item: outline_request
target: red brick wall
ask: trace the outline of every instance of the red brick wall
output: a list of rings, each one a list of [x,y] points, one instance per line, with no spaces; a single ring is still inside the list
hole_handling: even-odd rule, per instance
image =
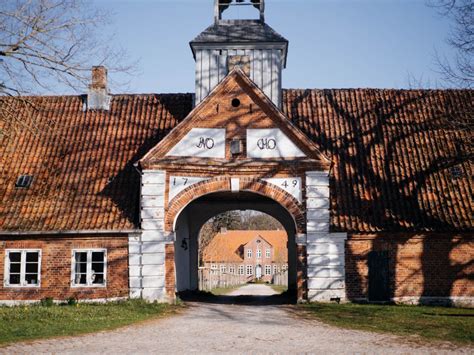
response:
[[[165,283],[165,288],[167,296],[174,300],[175,294],[175,278],[176,280],[175,271],[175,261],[174,244],[165,244],[165,276],[166,274]]]
[[[391,297],[474,297],[474,281],[472,277],[474,273],[474,266],[472,262],[474,255],[474,237],[470,235],[460,235],[427,233],[425,234],[403,234],[353,235],[349,236],[346,246],[346,286],[349,299],[364,299],[368,297],[368,254],[372,251],[389,251],[389,265]]]
[[[1,239],[0,244],[0,300],[37,300],[47,297],[52,297],[57,300],[64,300],[70,297],[75,297],[79,299],[90,299],[120,297],[127,297],[129,293],[128,272],[128,235],[98,236],[71,236],[33,237]],[[42,249],[41,266],[41,283],[39,288],[4,287],[5,249]],[[103,248],[107,250],[107,286],[82,288],[78,287],[71,288],[71,257],[72,249],[88,249],[90,248]]]

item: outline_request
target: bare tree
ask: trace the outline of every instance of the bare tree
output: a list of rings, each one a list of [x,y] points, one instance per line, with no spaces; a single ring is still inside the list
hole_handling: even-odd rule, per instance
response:
[[[442,15],[449,16],[453,21],[453,25],[447,43],[457,51],[454,59],[450,60],[436,52],[436,60],[439,70],[446,82],[457,87],[466,88],[473,88],[474,82],[474,0],[429,0],[429,5],[437,9]]]
[[[34,101],[23,96],[44,92],[54,92],[59,82],[76,91],[84,92],[89,80],[92,65],[106,65],[110,72],[120,71],[129,73],[133,66],[126,64],[125,53],[119,49],[113,49],[108,45],[109,39],[104,37],[102,29],[104,25],[108,24],[109,14],[92,7],[88,0],[10,0],[0,2],[0,95],[4,96],[0,100],[0,138],[11,133],[16,129],[35,128],[34,117],[38,108]],[[17,114],[19,110],[23,111],[21,117]]]

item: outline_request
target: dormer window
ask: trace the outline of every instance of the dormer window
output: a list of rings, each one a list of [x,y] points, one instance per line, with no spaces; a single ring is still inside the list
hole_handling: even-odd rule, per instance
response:
[[[33,176],[31,175],[20,175],[17,180],[15,184],[15,187],[20,188],[28,188],[30,187],[33,180]]]

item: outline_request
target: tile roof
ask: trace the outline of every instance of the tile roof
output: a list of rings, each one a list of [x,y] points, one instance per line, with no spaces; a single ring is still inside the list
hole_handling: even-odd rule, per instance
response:
[[[268,25],[258,20],[222,20],[207,28],[189,43],[192,45],[202,43],[242,43],[265,42],[272,42],[287,43],[287,40]]]
[[[280,230],[229,230],[226,232],[217,234],[203,251],[203,260],[206,262],[234,262],[239,263],[243,261],[242,257],[239,254],[239,249],[251,241],[258,236],[261,237],[274,247],[274,256],[273,260],[287,261],[287,235],[286,231]]]
[[[446,230],[473,231],[472,175],[472,130],[463,128],[454,121],[471,122],[474,109],[474,91],[450,90],[396,90],[349,89],[345,90],[284,90],[284,112],[334,161],[331,180],[331,230],[353,232]],[[138,226],[139,176],[132,165],[140,159],[192,110],[192,94],[168,94],[164,95],[113,95],[110,111],[83,111],[84,96],[38,97],[32,98],[35,108],[11,107],[12,99],[0,98],[0,110],[12,109],[24,123],[6,129],[13,134],[0,140],[0,231],[107,230],[133,229]],[[22,174],[34,175],[33,183],[29,189],[15,188],[15,181]],[[29,123],[34,127],[31,131],[23,127]]]

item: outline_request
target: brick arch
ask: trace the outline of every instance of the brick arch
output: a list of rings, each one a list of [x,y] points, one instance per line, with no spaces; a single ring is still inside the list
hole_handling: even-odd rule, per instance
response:
[[[284,207],[293,219],[295,223],[296,233],[306,233],[306,228],[304,207],[298,200],[284,190],[277,186],[255,178],[247,177],[240,177],[240,191],[250,192],[270,198]],[[231,191],[231,178],[227,177],[217,177],[212,179],[193,184],[181,192],[168,203],[168,207],[165,216],[165,230],[170,231],[174,231],[175,223],[179,215],[184,209],[188,205],[193,201],[205,195],[213,193]]]

